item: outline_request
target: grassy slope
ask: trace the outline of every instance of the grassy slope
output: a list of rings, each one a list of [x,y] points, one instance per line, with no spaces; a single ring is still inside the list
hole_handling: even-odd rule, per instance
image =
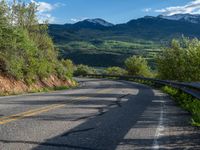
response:
[[[184,109],[191,113],[192,117],[191,122],[192,125],[196,126],[200,126],[200,102],[199,100],[194,98],[190,95],[184,93],[176,89],[169,87],[167,87],[167,86],[163,88],[163,91],[167,93],[172,96],[177,103]]]

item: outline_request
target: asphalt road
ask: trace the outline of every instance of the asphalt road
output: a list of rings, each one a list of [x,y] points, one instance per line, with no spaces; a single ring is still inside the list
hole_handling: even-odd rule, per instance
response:
[[[200,128],[191,127],[189,124],[190,117],[188,113],[178,108],[174,102],[166,95],[159,91],[144,85],[122,81],[113,81],[101,79],[79,79],[81,85],[78,89],[39,94],[33,94],[21,96],[1,97],[0,100],[0,150],[26,150],[30,149],[37,150],[121,150],[148,149],[200,149]]]

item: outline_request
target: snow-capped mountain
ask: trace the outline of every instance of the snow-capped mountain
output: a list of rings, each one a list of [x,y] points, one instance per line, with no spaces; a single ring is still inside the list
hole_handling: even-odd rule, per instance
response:
[[[96,24],[101,25],[106,27],[110,27],[114,25],[113,24],[106,21],[102,19],[98,18],[96,19],[89,19],[83,20],[94,24]]]
[[[102,19],[96,18],[98,19],[88,19],[78,22],[72,25],[75,27],[78,28],[105,28],[114,26],[114,25]]]
[[[160,18],[171,20],[184,21],[192,23],[199,24],[200,22],[200,15],[198,14],[174,14],[176,15],[167,16],[161,15],[157,17]]]

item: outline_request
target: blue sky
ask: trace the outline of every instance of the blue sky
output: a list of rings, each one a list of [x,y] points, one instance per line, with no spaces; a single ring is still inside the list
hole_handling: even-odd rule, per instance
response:
[[[39,7],[39,13],[40,17],[48,17],[51,23],[56,23],[61,24],[68,23],[72,23],[88,18],[101,18],[113,23],[117,24],[118,23],[123,23],[128,21],[134,19],[148,15],[155,16],[161,14],[168,15],[172,15],[178,13],[187,13],[200,14],[200,0],[30,0],[33,2],[37,3]]]

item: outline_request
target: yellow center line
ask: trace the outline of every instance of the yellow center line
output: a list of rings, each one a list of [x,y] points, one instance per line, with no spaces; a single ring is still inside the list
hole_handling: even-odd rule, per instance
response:
[[[42,113],[47,112],[51,110],[57,109],[65,106],[67,104],[60,103],[62,104],[54,104],[43,107],[38,108],[27,111],[20,113],[4,117],[0,118],[0,125],[1,125],[11,122],[22,119],[28,117],[34,116]],[[95,92],[100,94],[101,93],[107,92],[112,90],[110,89],[105,89],[103,90],[102,90]],[[76,100],[83,100],[88,98],[90,97],[84,96],[80,97],[74,99]]]
[[[48,108],[54,105],[50,105],[50,106],[49,105],[44,107],[40,107],[40,108],[32,109],[33,110],[26,111],[21,113],[15,114],[10,116],[2,117],[2,118],[0,118],[0,121],[5,120],[5,119],[10,119],[10,118],[18,117],[18,116],[21,116],[27,114],[27,113],[32,113],[32,112],[39,111],[39,110]],[[55,105],[55,104],[54,104]],[[57,105],[57,104],[56,105]]]
[[[35,116],[35,115],[43,113],[48,111],[62,107],[66,106],[64,104],[62,105],[54,105],[50,107],[51,106],[44,108],[38,109],[37,111],[33,111],[28,113],[26,112],[22,115],[13,115],[12,117],[8,117],[7,119],[0,121],[0,125],[4,124],[17,120],[22,119],[26,117]]]

